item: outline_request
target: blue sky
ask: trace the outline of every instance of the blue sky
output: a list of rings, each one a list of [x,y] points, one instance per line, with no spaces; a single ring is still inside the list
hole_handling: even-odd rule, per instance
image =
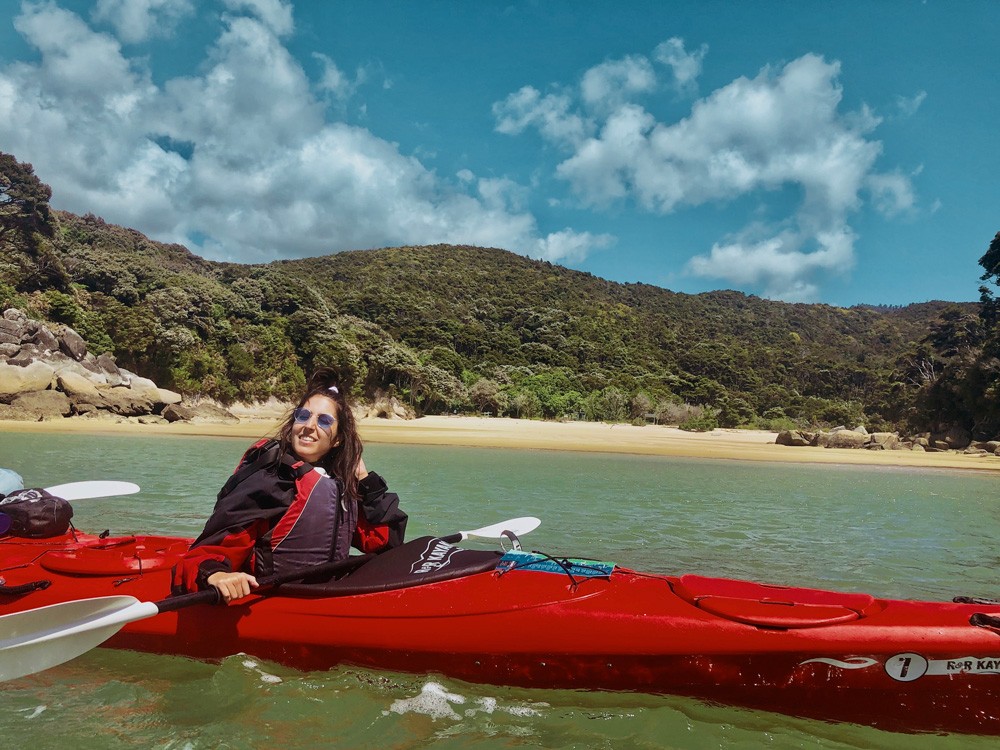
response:
[[[560,0],[529,2],[202,0],[49,0],[0,6],[0,149],[32,163],[60,209],[93,213],[216,260],[256,262],[356,249],[440,242],[500,247],[625,283],[639,281],[687,293],[729,288],[785,301],[888,304],[978,298],[979,259],[1000,227],[1000,151],[997,147],[1000,2],[652,2]]]

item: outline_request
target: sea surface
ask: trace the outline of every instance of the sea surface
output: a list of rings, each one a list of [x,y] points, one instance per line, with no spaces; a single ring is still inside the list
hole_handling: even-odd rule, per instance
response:
[[[410,515],[408,536],[454,532],[524,515],[539,515],[544,524],[521,542],[526,548],[613,561],[645,571],[739,577],[775,583],[861,591],[888,597],[948,599],[957,594],[1000,596],[1000,476],[969,472],[660,458],[603,454],[371,444],[364,453],[368,467],[384,475]],[[996,748],[996,739],[927,735],[911,736],[711,705],[684,698],[581,691],[528,690],[470,684],[436,675],[413,675],[340,667],[320,672],[300,672],[242,653],[217,664],[98,648],[66,665],[0,686],[0,748],[198,748],[616,748]],[[133,436],[31,435],[0,432],[0,465],[20,472],[28,486],[47,486],[86,479],[130,480],[143,487],[140,495],[74,502],[76,527],[92,532],[197,534],[213,505],[215,494],[251,440]]]

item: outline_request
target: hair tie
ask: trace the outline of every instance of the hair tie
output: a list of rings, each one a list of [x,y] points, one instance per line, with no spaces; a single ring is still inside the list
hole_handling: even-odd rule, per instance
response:
[[[335,394],[339,395],[340,392],[337,386],[333,385],[332,385],[327,388],[327,390]]]

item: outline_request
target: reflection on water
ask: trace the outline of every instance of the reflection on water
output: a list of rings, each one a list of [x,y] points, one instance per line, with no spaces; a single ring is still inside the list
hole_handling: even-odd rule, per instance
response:
[[[541,516],[544,524],[521,542],[525,548],[610,560],[641,570],[728,576],[788,584],[864,591],[883,596],[948,599],[956,593],[996,596],[1000,515],[995,499],[998,479],[986,474],[864,467],[809,466],[554,452],[373,445],[366,447],[366,464],[386,476],[411,516],[408,535],[441,534],[527,514]],[[0,703],[1,747],[198,748],[282,746],[287,748],[386,747],[678,747],[987,747],[979,738],[906,737],[848,725],[829,725],[666,697],[473,686],[436,676],[397,675],[345,668],[306,674],[239,655],[217,664],[100,649],[45,674],[5,684]],[[218,490],[251,440],[26,434],[0,433],[0,465],[16,469],[32,487],[86,479],[131,480],[143,487],[140,495],[75,502],[75,525],[90,531],[198,534]]]

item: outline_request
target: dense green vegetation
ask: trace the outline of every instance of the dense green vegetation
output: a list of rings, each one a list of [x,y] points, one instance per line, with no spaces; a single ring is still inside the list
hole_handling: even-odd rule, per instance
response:
[[[321,363],[339,368],[344,382],[360,397],[392,392],[423,412],[484,412],[529,417],[686,422],[691,428],[746,425],[772,427],[851,424],[919,430],[958,425],[992,436],[1000,432],[1000,400],[996,391],[1000,354],[996,333],[1000,303],[984,286],[982,305],[933,302],[897,308],[786,304],[728,291],[687,296],[644,284],[620,284],[497,249],[443,246],[358,251],[264,265],[207,262],[180,246],[157,243],[135,231],[48,208],[49,190],[27,166],[4,154],[0,166],[0,306],[19,306],[35,318],[72,325],[96,351],[112,351],[120,365],[187,395],[202,394],[226,402],[290,397],[303,385],[305,372]],[[1000,281],[1000,245],[996,239],[984,258],[984,281]]]

